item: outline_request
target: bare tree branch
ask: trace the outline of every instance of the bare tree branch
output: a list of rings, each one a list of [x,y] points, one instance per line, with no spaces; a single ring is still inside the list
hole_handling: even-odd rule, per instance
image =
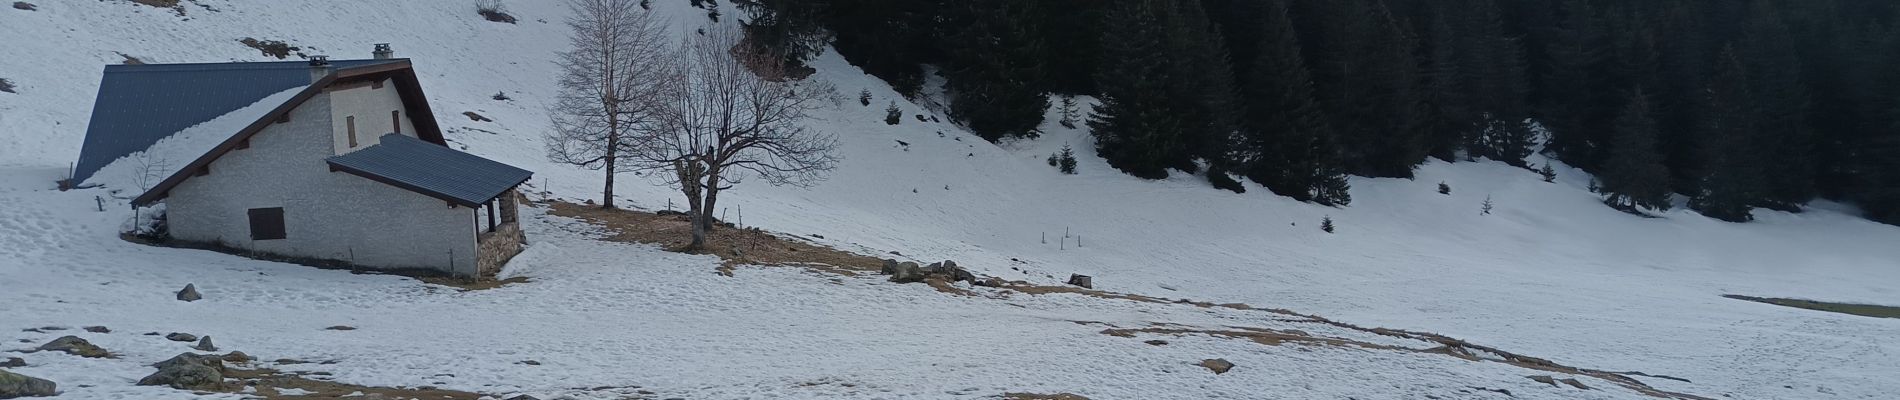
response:
[[[574,14],[566,22],[572,31],[570,35],[571,49],[561,53],[557,61],[562,71],[558,83],[561,89],[550,111],[553,129],[548,133],[546,143],[549,160],[604,171],[603,207],[613,207],[613,184],[615,175],[624,171],[619,166],[632,158],[629,137],[657,127],[656,111],[662,74],[667,70],[665,32],[635,0],[566,0]]]
[[[840,159],[834,152],[837,142],[832,134],[809,129],[805,124],[811,113],[840,102],[831,84],[816,78],[790,80],[778,55],[758,53],[761,46],[745,46],[743,33],[734,27],[708,27],[703,35],[694,36],[678,47],[660,84],[660,103],[655,106],[659,128],[645,132],[632,148],[637,169],[668,168],[671,174],[652,174],[664,184],[679,188],[687,198],[694,221],[694,248],[703,246],[706,232],[713,228],[712,216],[720,192],[750,178],[759,178],[771,184],[807,187],[819,183]]]

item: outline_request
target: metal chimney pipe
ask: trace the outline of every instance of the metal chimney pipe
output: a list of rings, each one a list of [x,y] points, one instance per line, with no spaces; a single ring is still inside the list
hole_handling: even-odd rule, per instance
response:
[[[389,43],[378,43],[374,45],[373,56],[374,59],[390,59],[395,57]]]

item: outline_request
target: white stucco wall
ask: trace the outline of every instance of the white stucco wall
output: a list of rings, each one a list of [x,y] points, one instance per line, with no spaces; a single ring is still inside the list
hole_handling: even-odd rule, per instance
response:
[[[401,133],[415,138],[416,132],[393,81],[383,80],[381,89],[370,86],[360,86],[327,92],[331,98],[331,119],[333,123],[333,140],[336,154],[345,154],[352,151],[377,144],[381,136],[395,131],[393,123],[401,123]],[[347,121],[352,115],[355,119],[357,146],[353,148],[349,146],[348,136],[349,128]],[[392,122],[391,111],[402,111],[398,120]]]
[[[332,93],[319,94],[293,111],[290,122],[272,125],[250,139],[250,148],[234,150],[210,164],[210,175],[190,177],[171,190],[167,202],[170,231],[175,239],[217,243],[231,247],[289,256],[339,260],[373,268],[428,268],[469,275],[476,269],[475,210],[464,207],[451,207],[444,201],[341,172],[330,172],[324,159],[337,154]],[[284,211],[286,238],[279,240],[250,240],[248,209],[282,207]],[[395,94],[392,85],[375,91]],[[389,110],[382,110],[385,126]]]

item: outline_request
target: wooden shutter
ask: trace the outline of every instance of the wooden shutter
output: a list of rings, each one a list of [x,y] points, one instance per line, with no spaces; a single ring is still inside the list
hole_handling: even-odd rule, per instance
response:
[[[400,111],[391,111],[392,119],[393,133],[402,133],[401,126],[401,120]]]
[[[354,148],[358,146],[358,142],[354,120],[354,116],[346,116],[347,138],[349,148]]]
[[[249,222],[252,240],[274,240],[286,238],[285,226],[282,208],[257,208],[248,210]]]

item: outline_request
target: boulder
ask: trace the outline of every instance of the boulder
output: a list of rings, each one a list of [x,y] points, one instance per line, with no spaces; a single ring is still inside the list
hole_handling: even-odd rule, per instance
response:
[[[333,326],[325,328],[326,330],[347,331],[358,329],[351,326],[340,325],[336,325],[338,326]]]
[[[903,262],[896,267],[891,275],[890,281],[900,283],[906,283],[921,282],[925,279],[925,275],[922,269],[914,262]]]
[[[1217,374],[1223,374],[1232,369],[1235,365],[1227,360],[1221,359],[1207,359],[1202,361],[1199,365],[1204,367]]]
[[[83,328],[85,331],[93,333],[100,333],[102,334],[109,333],[112,331],[110,329],[104,326],[88,326]]]
[[[1526,377],[1540,383],[1548,384],[1554,387],[1557,387],[1557,384],[1554,378],[1548,375],[1532,375]]]
[[[950,277],[952,281],[961,281],[976,282],[976,277],[973,273],[961,268],[955,268],[953,267],[950,273]]]
[[[223,379],[224,361],[220,356],[189,353],[182,353],[169,359],[152,364],[158,371],[140,380],[137,384],[145,386],[167,386],[178,389],[201,390],[216,390],[221,389]]]
[[[51,381],[0,370],[0,399],[7,399],[23,397],[45,397],[57,395],[57,384]]]
[[[541,400],[535,397],[523,394],[525,395],[518,395],[507,398],[506,400]]]
[[[193,348],[200,351],[213,352],[218,351],[208,335],[201,338]]]
[[[1578,380],[1573,378],[1564,378],[1557,381],[1576,388],[1586,390],[1592,389]]]
[[[927,265],[923,268],[926,274],[943,274],[948,271],[943,267],[943,263],[939,262],[935,262]]]
[[[187,353],[181,353],[173,357],[150,365],[155,368],[164,369],[184,365],[202,365],[220,371],[224,370],[223,360],[221,356],[186,352]]]
[[[187,342],[198,341],[198,336],[186,333],[174,332],[165,336],[165,338],[172,341]]]
[[[997,277],[989,277],[978,280],[971,281],[974,285],[979,286],[999,288],[1006,285],[1006,281]]]
[[[168,386],[176,389],[189,390],[222,390],[223,377],[222,373],[216,369],[200,364],[179,364],[164,368],[138,381],[136,385],[145,386]]]
[[[0,362],[0,368],[17,368],[26,366],[25,362],[22,358],[14,357],[8,357],[4,362]]]
[[[109,356],[109,352],[80,338],[73,336],[65,336],[54,340],[37,348],[40,351],[58,351],[89,358],[101,358]]]
[[[895,273],[900,264],[899,262],[893,259],[884,259],[880,273],[884,275],[891,275]]]
[[[1092,278],[1091,276],[1076,274],[1072,274],[1067,283],[1071,285],[1092,289]]]
[[[188,283],[183,289],[178,292],[176,296],[177,300],[190,302],[202,299],[201,294],[196,290],[194,285]]]
[[[247,354],[240,351],[233,351],[221,357],[222,361],[236,363],[244,363],[252,361],[252,358]]]

